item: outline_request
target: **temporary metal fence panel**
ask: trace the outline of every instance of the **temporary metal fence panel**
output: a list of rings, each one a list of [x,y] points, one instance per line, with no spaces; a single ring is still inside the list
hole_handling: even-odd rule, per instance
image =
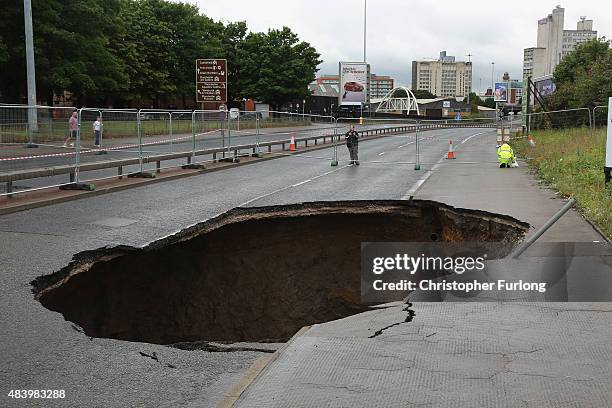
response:
[[[144,161],[142,168],[144,172],[161,171],[162,164],[153,160],[149,163],[151,157],[174,153],[182,153],[192,151],[192,111],[154,110],[144,109],[139,111],[140,123],[140,140],[141,144],[140,149]],[[178,158],[164,163],[164,167],[178,167],[185,163],[184,159]]]
[[[593,121],[593,126],[596,128],[606,127],[608,124],[607,120],[608,116],[608,106],[604,105],[594,106],[592,115]]]
[[[189,162],[196,162],[205,164],[224,157],[225,153],[220,151],[228,146],[228,138],[232,136],[228,129],[228,112],[221,110],[198,110],[191,113],[191,139],[189,144],[190,150],[193,154],[193,157],[189,159]],[[205,149],[220,149],[219,154],[215,153],[211,155],[199,156],[195,157],[195,152]]]
[[[92,181],[126,175],[140,171],[140,162],[141,158],[138,127],[138,112],[134,110],[83,108],[80,112],[79,132],[80,140],[78,159],[78,181]],[[108,162],[121,161],[126,164],[113,168],[99,168]],[[99,146],[96,146],[96,137],[94,126],[95,121],[100,120],[100,127]]]
[[[529,127],[528,131],[534,130],[574,128],[581,127],[589,128],[593,127],[592,112],[589,108],[579,108],[575,109],[569,109],[544,112],[537,112],[526,115],[521,114],[517,115],[517,121],[522,121],[525,116],[527,116]]]
[[[298,144],[305,147],[310,146],[313,142],[304,139],[320,136],[325,138],[324,143],[331,141],[334,131],[335,122],[333,117],[329,116],[304,114],[287,112],[270,111],[263,115],[260,124],[260,140],[264,142],[268,141],[294,138]]]
[[[75,139],[70,139],[69,120],[75,110],[71,107],[58,107],[15,105],[0,105],[0,174],[9,174],[13,172],[35,171],[36,169],[54,167],[73,167],[75,162]],[[67,177],[48,177],[24,180],[3,184],[0,188],[0,194],[6,194],[12,191],[21,191],[34,189],[70,181]],[[27,119],[29,111],[34,111],[36,120],[31,122]],[[75,113],[74,128],[78,125],[77,113]]]

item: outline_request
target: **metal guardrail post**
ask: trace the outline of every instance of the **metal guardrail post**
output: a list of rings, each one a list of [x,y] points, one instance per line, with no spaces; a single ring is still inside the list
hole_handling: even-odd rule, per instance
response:
[[[228,158],[231,157],[231,131],[232,121],[230,112],[228,110],[227,115],[227,129],[228,143],[227,150]]]
[[[142,140],[142,129],[141,116],[141,112],[140,109],[137,113],[137,139],[139,155],[139,172],[143,174],[143,161]]]
[[[418,170],[417,171],[421,169],[420,162],[420,152],[419,133],[420,121],[417,120],[415,134],[416,140],[415,138],[416,152],[416,159],[415,163],[414,170]]]
[[[195,109],[192,113],[192,122],[191,126],[192,134],[192,150],[191,163],[188,164],[192,164],[195,159],[196,141],[196,124],[195,117],[197,112]]]
[[[255,151],[253,155],[255,157],[262,157],[262,155],[260,151],[260,123],[259,112],[256,112],[256,138],[256,142]]]
[[[170,152],[173,152],[173,136],[172,117],[172,112],[168,112],[169,114],[169,140]]]
[[[337,132],[338,120],[337,118],[333,118],[334,123],[333,134],[334,144],[332,161],[331,162],[331,166],[338,166],[338,145],[337,147],[338,141],[338,134]]]
[[[80,156],[81,132],[82,108],[78,110],[77,134],[76,137],[76,141],[75,164],[75,176],[74,183],[79,185],[80,179],[79,171],[80,167]]]
[[[589,119],[589,125],[591,137],[595,136],[594,135],[594,129],[592,116],[591,114],[591,110],[587,108],[588,115]]]
[[[192,146],[190,156],[187,157],[187,163],[181,166],[184,169],[205,169],[204,165],[195,163],[196,157],[196,116],[198,112],[205,113],[202,111],[192,110],[191,127],[191,131],[192,133],[191,138]]]

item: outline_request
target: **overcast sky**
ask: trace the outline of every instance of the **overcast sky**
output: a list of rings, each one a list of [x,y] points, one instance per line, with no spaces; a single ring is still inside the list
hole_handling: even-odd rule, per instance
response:
[[[594,20],[594,28],[600,36],[612,37],[612,0],[567,0],[561,3],[557,1],[525,0],[502,1],[488,0],[368,0],[367,5],[367,60],[371,64],[373,74],[394,76],[396,84],[411,85],[411,60],[438,57],[440,51],[445,50],[459,60],[467,60],[466,54],[471,54],[474,65],[473,89],[491,87],[491,62],[495,62],[496,77],[500,77],[504,71],[509,72],[512,78],[522,78],[523,49],[536,45],[538,19],[546,17],[558,3],[565,8],[565,29],[574,29],[581,15]],[[338,74],[338,61],[361,61],[363,57],[363,0],[185,0],[199,6],[201,12],[216,20],[231,21],[246,21],[250,31],[266,31],[270,28],[281,28],[284,24],[297,32],[301,39],[312,44],[322,56],[319,74]]]

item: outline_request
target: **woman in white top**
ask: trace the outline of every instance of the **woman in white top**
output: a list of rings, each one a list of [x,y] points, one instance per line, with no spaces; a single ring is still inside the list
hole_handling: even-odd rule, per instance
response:
[[[94,146],[96,147],[100,147],[101,124],[101,123],[99,115],[94,123],[93,121],[93,129],[95,137],[95,141]]]

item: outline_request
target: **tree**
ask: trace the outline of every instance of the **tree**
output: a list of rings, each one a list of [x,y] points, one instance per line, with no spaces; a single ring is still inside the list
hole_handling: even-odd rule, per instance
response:
[[[102,92],[117,92],[125,83],[127,78],[123,70],[122,61],[109,50],[109,43],[118,28],[117,16],[121,0],[32,0],[37,86],[37,94],[40,100],[52,103],[53,92],[72,91],[80,102],[88,96],[94,97]],[[3,17],[0,26],[8,55],[4,54],[0,90],[7,99],[18,100],[25,94],[26,78],[23,7],[21,2],[11,2],[0,5],[3,11]]]
[[[417,99],[434,99],[437,97],[436,96],[427,90],[414,90],[413,88],[412,92]]]
[[[496,104],[493,98],[486,98],[484,101],[480,100],[479,106],[482,106],[494,109],[496,108]]]
[[[587,107],[591,108],[606,101],[612,93],[612,51],[610,47],[610,42],[604,39],[594,39],[577,46],[576,50],[565,56],[554,72],[554,80],[558,90],[545,99],[550,110]]]
[[[470,104],[472,113],[478,113],[478,106],[482,103],[480,98],[476,93],[472,92],[470,92],[469,99]],[[464,97],[464,102],[468,102],[468,97]]]
[[[246,36],[238,48],[237,63],[239,76],[237,80],[238,96],[250,98],[277,105],[281,105],[296,99],[300,100],[308,95],[308,84],[314,80],[317,67],[320,63],[319,55],[310,44],[299,40],[298,36],[287,27],[280,30],[270,30],[266,33],[251,33]]]
[[[184,106],[195,99],[195,60],[199,58],[224,58],[228,60],[228,95],[230,99],[249,97],[276,104],[304,98],[308,93],[307,86],[314,78],[320,56],[310,44],[302,41],[289,28],[249,34],[245,22],[219,23],[201,14],[195,5],[164,0],[32,0],[38,99],[52,105],[54,93],[72,92],[75,105],[156,106],[182,98]],[[26,82],[23,6],[16,0],[0,0],[2,15],[0,22],[0,98],[10,102],[25,102]]]

